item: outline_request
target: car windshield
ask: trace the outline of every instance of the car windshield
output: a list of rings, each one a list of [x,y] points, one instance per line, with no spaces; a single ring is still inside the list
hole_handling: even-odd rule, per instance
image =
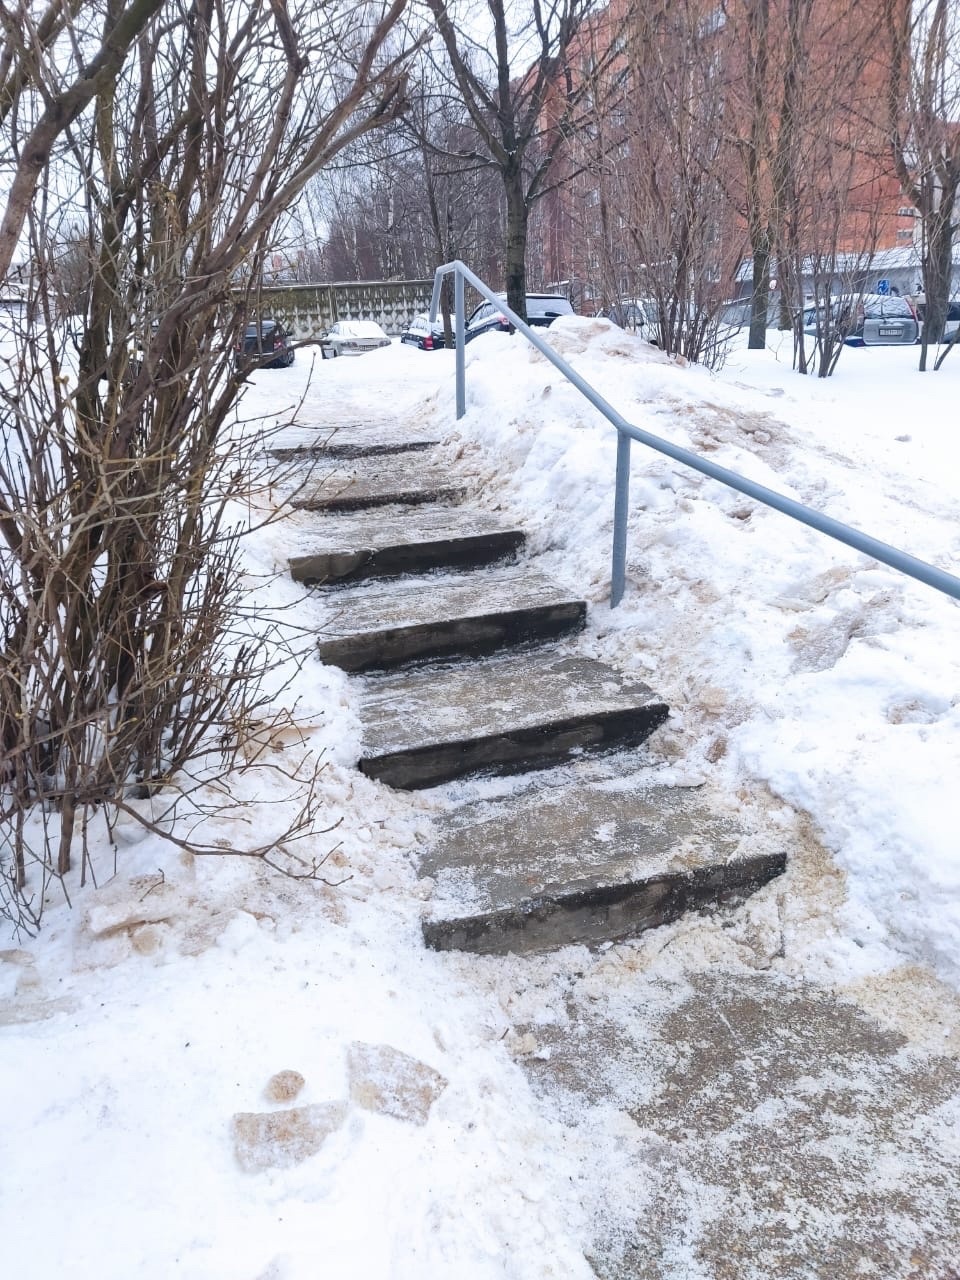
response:
[[[527,297],[526,302],[527,316],[564,315],[572,314],[573,309],[571,304],[567,298],[560,296],[552,296],[542,297]]]

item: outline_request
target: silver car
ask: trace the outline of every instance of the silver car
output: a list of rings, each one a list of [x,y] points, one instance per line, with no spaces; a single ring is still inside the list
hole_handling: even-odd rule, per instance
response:
[[[323,359],[334,358],[345,354],[355,355],[390,345],[390,339],[377,322],[366,320],[345,320],[334,323],[321,338],[321,354]]]
[[[837,335],[849,346],[895,345],[910,345],[915,343],[919,335],[919,323],[915,312],[908,299],[895,295],[866,294],[861,296],[847,295],[832,299],[830,312]],[[827,324],[823,310],[813,307],[804,312],[804,332],[816,336],[825,331]]]

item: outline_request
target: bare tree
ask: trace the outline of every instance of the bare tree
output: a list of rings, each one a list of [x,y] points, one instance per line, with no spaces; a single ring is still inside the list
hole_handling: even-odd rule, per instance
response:
[[[780,282],[781,327],[795,324],[804,303],[804,279],[816,278],[815,293],[842,267],[845,250],[865,261],[876,245],[883,177],[889,171],[883,122],[876,118],[876,101],[885,97],[890,64],[881,34],[868,9],[850,0],[729,0],[725,5],[728,95],[727,130],[739,163],[728,186],[748,230],[752,263],[751,348],[765,346],[773,276]],[[802,332],[797,331],[799,364],[805,370]],[[837,354],[832,346],[826,363]]]
[[[420,75],[403,122],[405,135],[409,137],[421,177],[421,201],[429,222],[431,266],[458,258],[472,262],[482,275],[502,266],[504,225],[502,194],[488,182],[489,170],[475,159],[484,146],[462,101],[448,93],[425,58],[421,60]]]
[[[499,262],[500,207],[482,171],[473,160],[463,158],[463,152],[475,153],[477,144],[471,124],[451,98],[422,98],[422,83],[411,94],[402,126],[362,140],[312,187],[311,197],[323,211],[324,234],[318,252],[325,278],[346,279],[424,278],[432,275],[437,265],[455,256],[467,257],[483,272],[494,248]]]
[[[773,173],[776,166],[770,153],[775,146],[776,115],[774,111],[770,64],[773,57],[770,0],[743,0],[742,4],[732,7],[731,29],[737,24],[742,63],[739,69],[739,93],[731,93],[733,108],[745,125],[735,135],[735,146],[741,158],[743,169],[743,209],[749,237],[752,262],[751,312],[748,344],[750,349],[765,348],[775,237],[772,187]]]
[[[895,167],[904,193],[921,217],[924,323],[920,361],[921,371],[926,369],[929,343],[942,340],[952,288],[953,252],[960,184],[960,22],[955,5],[941,0],[885,0],[884,11],[894,67],[886,103]],[[935,362],[939,369],[946,351]]]
[[[804,373],[809,369],[803,321],[805,307],[819,318],[814,347],[819,375],[831,373],[842,346],[836,324],[837,294],[859,293],[879,238],[883,201],[891,184],[883,123],[876,118],[876,101],[885,97],[890,69],[881,34],[863,6],[852,0],[730,0],[724,6],[727,97],[726,126],[732,149],[740,160],[724,181],[748,231],[752,269],[750,347],[765,346],[773,276],[779,284],[781,327],[794,329],[796,366]]]
[[[214,743],[230,754],[256,709],[257,645],[237,639],[237,516],[232,501],[245,487],[242,459],[228,433],[239,391],[230,357],[277,220],[311,177],[351,142],[392,118],[402,103],[404,57],[386,49],[405,2],[314,12],[278,2],[253,6],[233,0],[169,0],[142,25],[131,55],[97,78],[86,112],[65,121],[55,167],[43,165],[25,214],[31,264],[27,306],[5,338],[0,378],[0,715],[4,912],[29,925],[37,918],[47,876],[65,877],[93,811],[138,813],[135,796],[155,793]],[[43,107],[61,92],[49,80],[56,70],[66,88],[80,78],[91,38],[112,49],[120,0],[105,0],[103,7],[65,7],[40,83],[29,81],[37,58],[32,33],[8,30],[6,77],[16,79],[22,116],[36,97]],[[65,328],[52,284],[67,223],[87,253],[88,282]],[[30,864],[39,865],[41,881],[30,886]]]
[[[874,103],[887,69],[876,48],[876,30],[863,21],[862,7],[853,0],[837,0],[829,6],[814,0],[787,0],[780,42],[785,64],[771,187],[777,266],[783,302],[793,326],[796,367],[805,374],[813,367],[821,378],[833,373],[847,334],[856,319],[865,282],[879,239],[887,161],[882,129],[875,118]],[[812,367],[808,357],[803,317],[811,302],[815,321]]]
[[[507,0],[486,0],[483,18],[491,29],[478,35],[478,14],[455,10],[452,0],[428,0],[447,55],[450,73],[481,144],[473,157],[498,175],[502,188],[506,214],[504,263],[508,306],[525,318],[527,240],[530,209],[543,193],[552,165],[566,138],[577,128],[592,84],[589,67],[582,67],[581,30],[595,6],[595,0],[536,0],[521,20]]]
[[[722,356],[718,320],[743,243],[721,180],[725,161],[722,129],[724,93],[721,29],[705,19],[701,5],[683,0],[633,6],[603,38],[613,42],[615,55],[607,64],[593,100],[598,104],[590,124],[571,145],[578,147],[582,172],[574,178],[566,199],[586,252],[586,270],[591,295],[599,288],[605,298],[642,312],[646,331],[665,350],[691,359],[714,361]]]
[[[0,227],[0,279],[8,272],[35,193],[57,143],[95,97],[113,84],[134,44],[162,6],[164,0],[134,0],[112,3],[101,31],[96,29],[101,15],[80,0],[52,0],[38,19],[32,6],[21,0],[14,7],[0,6],[0,23],[5,39],[0,61],[0,122],[9,130],[11,179]],[[62,68],[63,48],[70,44],[82,51],[65,75]]]

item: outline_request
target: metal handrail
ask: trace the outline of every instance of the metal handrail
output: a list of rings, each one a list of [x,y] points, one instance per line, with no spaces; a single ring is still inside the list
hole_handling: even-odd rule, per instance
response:
[[[619,605],[625,589],[628,498],[631,440],[635,440],[715,480],[845,544],[953,598],[960,599],[960,579],[905,552],[665,440],[630,424],[584,379],[463,263],[457,260],[436,268],[430,312],[431,323],[436,321],[443,278],[453,271],[455,279],[456,403],[457,420],[466,413],[464,344],[465,340],[464,285],[467,281],[482,297],[496,305],[514,326],[558,369],[617,430],[618,438],[611,579],[611,609]]]

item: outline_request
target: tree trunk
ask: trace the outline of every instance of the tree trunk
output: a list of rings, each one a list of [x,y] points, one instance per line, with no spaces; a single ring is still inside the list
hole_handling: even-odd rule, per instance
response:
[[[526,286],[525,261],[529,212],[524,193],[522,175],[519,171],[503,175],[504,187],[507,207],[505,257],[505,278],[508,306],[526,321]]]
[[[924,318],[924,333],[930,343],[941,342],[946,322],[952,283],[952,202],[942,198],[940,206],[928,220],[926,228],[927,248],[923,265],[923,276],[925,297]]]
[[[771,256],[768,242],[753,244],[753,267],[751,307],[748,349],[755,350],[765,349],[766,344],[766,333],[770,286],[770,266]]]

